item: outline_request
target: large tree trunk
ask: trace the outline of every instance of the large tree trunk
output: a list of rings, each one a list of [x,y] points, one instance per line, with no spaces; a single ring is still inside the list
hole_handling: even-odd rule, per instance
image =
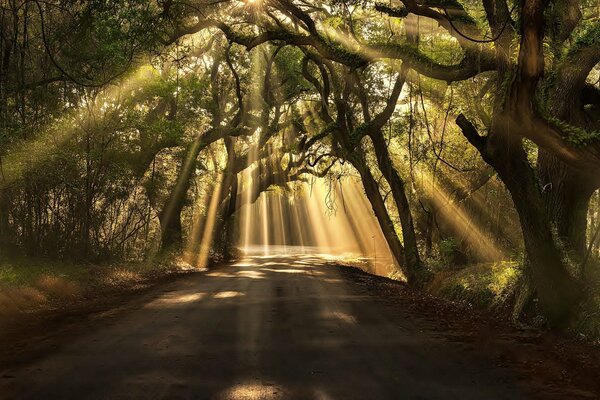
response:
[[[181,246],[182,242],[182,234],[181,215],[187,194],[195,168],[197,158],[202,149],[206,148],[206,144],[202,141],[202,136],[198,136],[191,144],[187,150],[185,159],[175,185],[170,194],[159,215],[159,219],[161,227],[161,248],[165,249],[170,247]]]
[[[519,134],[528,137],[537,135],[539,130],[545,126],[537,116],[535,94],[538,82],[544,71],[543,41],[544,33],[544,12],[549,0],[534,0],[522,3],[521,26],[522,33],[518,61],[518,67],[514,77],[503,53],[509,54],[509,46],[505,43],[499,46],[498,61],[500,66],[497,81],[499,89],[507,78],[511,83],[506,93],[498,97],[494,109],[490,134],[486,137],[479,136],[474,126],[461,115],[457,121],[465,136],[480,152],[484,160],[494,168],[509,191],[518,214],[523,235],[526,254],[527,266],[526,275],[531,278],[542,311],[552,326],[558,326],[564,324],[581,298],[581,286],[569,272],[563,260],[563,255],[554,238],[548,212],[542,196],[542,190],[534,171],[529,162]]]
[[[379,130],[370,135],[374,147],[379,168],[391,188],[393,198],[397,207],[401,223],[404,249],[404,260],[407,269],[412,270],[416,275],[422,268],[416,237],[415,230],[410,208],[406,194],[404,182],[394,167],[381,131]]]
[[[355,154],[353,157],[349,157],[352,164],[360,174],[362,183],[367,197],[371,205],[380,227],[392,254],[410,284],[415,283],[416,279],[415,271],[404,264],[405,256],[405,250],[399,239],[382,197],[379,191],[379,186],[368,167],[364,159],[359,155]]]
[[[183,200],[177,200],[177,204],[175,204],[171,210],[167,211],[168,205],[167,203],[159,215],[159,219],[161,231],[161,249],[166,250],[180,247],[182,243],[182,233],[181,214],[183,207]]]
[[[520,138],[503,129],[501,125],[487,137],[479,136],[474,127],[462,115],[456,120],[467,139],[479,150],[484,160],[494,168],[510,193],[519,217],[525,245],[528,273],[533,282],[542,311],[552,326],[560,326],[565,322],[581,297],[581,288],[575,278],[569,274],[560,251],[553,236],[550,222],[539,184],[535,174],[529,163]]]
[[[217,213],[213,230],[214,234],[212,235],[213,239],[212,247],[218,250],[226,260],[233,257],[234,225],[231,218],[235,212],[238,195],[238,177],[234,167],[235,162],[234,141],[232,138],[226,138],[225,142],[228,153],[228,160],[225,172],[224,172],[222,185],[218,194],[219,198],[217,204],[225,204],[224,208],[218,207],[216,211]]]
[[[235,213],[236,205],[236,201],[238,196],[239,186],[237,174],[232,174],[231,188],[229,192],[229,198],[226,215],[220,217],[219,220],[220,225],[218,226],[220,230],[216,233],[222,232],[223,248],[223,256],[227,259],[232,259],[235,255],[234,245],[235,235],[235,225],[233,219],[230,217]]]
[[[226,137],[224,140],[228,156],[228,160],[220,183],[216,182],[208,193],[212,193],[211,197],[207,201],[207,213],[211,212],[209,204],[213,203],[220,206],[227,198],[228,200],[225,208],[219,207],[213,210],[216,214],[214,220],[214,225],[209,228],[213,230],[208,234],[212,242],[205,244],[220,252],[227,258],[232,254],[231,242],[232,234],[231,229],[234,227],[228,223],[231,216],[235,211],[236,202],[238,191],[238,184],[237,173],[234,168],[235,161],[234,138]],[[210,217],[208,213],[193,223],[202,224],[193,230],[196,232],[195,236],[189,238],[188,245],[188,249],[193,260],[201,249],[207,222]],[[213,196],[218,196],[215,201]]]
[[[519,164],[518,160],[499,174],[510,192],[520,220],[530,272],[543,312],[553,326],[562,325],[570,315],[573,308],[580,299],[580,286],[569,273],[563,261],[562,254],[556,244],[543,200],[532,171],[527,164]]]
[[[586,246],[587,217],[590,200],[597,186],[578,171],[562,162],[555,156],[541,149],[538,154],[538,171],[543,188],[542,193],[550,221],[554,224],[559,238],[567,251],[577,262],[582,262],[585,256]]]

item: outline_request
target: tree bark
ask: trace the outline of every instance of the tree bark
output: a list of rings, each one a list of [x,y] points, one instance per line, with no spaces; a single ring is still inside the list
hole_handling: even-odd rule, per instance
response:
[[[379,186],[368,167],[365,160],[360,155],[349,156],[349,160],[359,173],[367,197],[371,205],[380,227],[392,254],[408,282],[412,284],[416,283],[417,277],[413,269],[404,264],[405,256],[405,250],[397,235],[383,199],[379,191]]]
[[[494,168],[510,193],[519,217],[525,245],[527,264],[540,304],[542,311],[552,326],[561,326],[566,322],[574,307],[581,298],[581,286],[569,273],[563,261],[562,254],[556,243],[536,175],[530,165],[520,138],[503,129],[501,125],[487,137],[480,137],[473,126],[461,114],[457,121],[465,136],[480,152],[484,160]]]
[[[183,200],[181,200],[173,207],[171,211],[167,213],[165,209],[168,205],[167,204],[160,214],[159,219],[161,230],[161,249],[166,250],[180,247],[182,243],[182,233],[181,214],[183,207]],[[167,218],[167,214],[170,216]]]
[[[555,226],[558,236],[568,253],[574,257],[574,261],[581,262],[585,256],[586,246],[587,217],[590,200],[597,186],[584,175],[572,167],[562,162],[555,156],[541,149],[538,154],[538,172],[543,188],[542,193],[549,219]]]
[[[412,270],[411,274],[416,276],[422,267],[415,231],[414,224],[405,188],[405,184],[397,171],[394,167],[391,159],[381,130],[378,130],[370,135],[374,148],[379,168],[391,189],[393,198],[397,207],[401,223],[404,249],[404,261],[407,269]]]
[[[159,215],[159,219],[161,228],[161,248],[164,249],[181,246],[182,242],[182,232],[181,215],[187,194],[195,168],[197,158],[201,150],[205,147],[202,141],[202,137],[198,137],[189,147],[175,186],[172,190]]]

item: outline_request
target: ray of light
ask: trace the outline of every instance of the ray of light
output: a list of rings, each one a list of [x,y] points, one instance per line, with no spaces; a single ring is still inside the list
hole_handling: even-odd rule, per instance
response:
[[[102,119],[114,112],[119,112],[119,103],[124,97],[133,96],[145,86],[158,76],[157,71],[149,65],[144,65],[139,67],[118,85],[112,85],[108,87],[93,101],[84,100],[80,106],[64,114],[61,118],[50,125],[40,130],[41,133],[35,139],[27,141],[18,145],[7,152],[2,161],[2,180],[0,180],[0,187],[9,185],[46,160],[54,154],[53,150],[57,150],[76,134],[79,128],[92,122],[96,119]]]
[[[486,260],[496,260],[503,259],[507,256],[502,249],[494,242],[491,235],[462,207],[454,201],[451,195],[431,172],[417,165],[413,165],[414,184],[424,192],[428,198],[432,200],[436,207],[442,211],[439,215],[452,226],[452,229],[461,237],[465,239],[474,253],[480,258]],[[408,151],[397,143],[389,148],[402,158],[408,157]],[[439,175],[443,171],[437,171]]]
[[[490,239],[488,234],[458,205],[454,203],[448,194],[438,185],[433,185],[433,179],[425,172],[420,172],[425,178],[422,188],[439,208],[445,208],[444,215],[453,228],[463,236],[469,243],[476,254],[483,259],[499,260],[505,258],[502,250]]]
[[[309,229],[314,233],[315,243],[314,245],[318,247],[320,252],[329,253],[331,250],[331,246],[330,237],[325,220],[322,202],[325,199],[318,198],[312,191],[317,186],[312,184],[312,187],[308,187],[306,191],[308,192],[305,196],[307,207],[306,213],[308,217],[308,221],[307,221]]]
[[[291,252],[298,254],[308,253],[317,254],[329,260],[342,260],[363,259],[370,266],[369,271],[386,275],[394,271],[393,260],[371,208],[362,191],[359,183],[351,179],[342,179],[343,184],[335,183],[330,188],[330,183],[320,178],[314,181],[312,186],[306,183],[300,184],[293,201],[288,201],[289,206],[280,206],[282,194],[272,191],[264,192],[254,206],[245,206],[243,221],[261,221],[252,239],[244,239],[242,243],[249,251],[256,252],[257,248],[247,244],[258,243],[260,249],[259,253],[268,258],[272,255]],[[268,225],[284,225],[285,229],[273,229],[267,237],[265,233],[264,215],[268,215]],[[290,234],[278,235],[282,231]],[[247,227],[243,227],[242,231],[247,231]]]
[[[394,271],[394,262],[384,236],[374,215],[370,204],[365,195],[359,182],[352,178],[347,178],[342,180],[339,190],[343,190],[344,202],[346,212],[348,219],[352,221],[351,225],[361,249],[362,255],[369,255],[369,263],[373,272],[385,275]]]
[[[243,182],[242,189],[245,197],[241,200],[246,206],[242,210],[240,220],[242,225],[240,231],[243,232],[242,242],[244,254],[248,252],[251,241],[251,237],[253,232],[252,227],[252,211],[251,213],[252,205],[250,204],[252,193],[251,187],[256,184],[252,177],[255,168],[254,164],[257,156],[257,146],[251,145],[248,151],[247,162],[248,168],[242,172]]]
[[[214,188],[205,191],[195,200],[195,204],[202,205],[197,207],[192,218],[193,221],[191,230],[187,238],[184,255],[186,260],[192,265],[196,260],[201,242],[205,218],[204,212],[210,208],[211,193],[214,193]]]
[[[300,246],[300,251],[304,252],[305,248],[305,244],[308,243],[305,237],[305,230],[303,225],[300,221],[299,212],[297,202],[292,202],[294,203],[288,205],[288,209],[291,209],[291,218],[293,222],[292,228],[293,236],[298,242]]]
[[[262,238],[263,254],[270,255],[269,241],[270,223],[269,216],[270,212],[268,203],[269,197],[268,195],[263,193],[259,199],[261,206],[261,210],[260,215],[262,224],[261,227]]]
[[[196,259],[195,266],[202,268],[207,266],[210,251],[213,242],[215,222],[217,217],[217,211],[220,200],[220,195],[223,176],[220,174],[215,185],[213,192],[210,199],[210,203],[205,218],[203,233],[198,254]]]
[[[276,243],[281,243],[284,247],[284,253],[286,247],[288,243],[288,239],[286,233],[286,219],[283,213],[281,195],[277,194],[276,199],[277,216],[279,223],[279,227],[278,236],[280,237],[276,238]]]

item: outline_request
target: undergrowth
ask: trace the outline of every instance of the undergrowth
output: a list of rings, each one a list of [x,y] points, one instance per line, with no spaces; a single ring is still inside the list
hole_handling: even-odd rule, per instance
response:
[[[0,316],[10,317],[20,313],[30,312],[41,309],[58,308],[83,299],[96,297],[112,290],[135,289],[144,287],[151,281],[192,268],[175,254],[168,253],[143,262],[123,262],[111,264],[78,264],[74,262],[26,257],[0,257]]]
[[[436,273],[428,288],[431,293],[455,301],[468,303],[480,308],[494,311],[504,309],[512,297],[521,273],[518,263],[509,261],[499,261],[501,262],[473,264],[457,271],[440,271]]]

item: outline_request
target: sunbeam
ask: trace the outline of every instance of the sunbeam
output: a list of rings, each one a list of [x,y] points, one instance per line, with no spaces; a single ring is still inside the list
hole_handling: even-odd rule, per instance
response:
[[[302,183],[289,195],[276,191],[263,192],[254,204],[246,204],[241,208],[239,218],[242,222],[239,245],[245,254],[262,254],[266,256],[277,253],[311,253],[324,255],[340,261],[360,258],[366,261],[366,268],[370,271],[386,275],[394,271],[392,258],[377,222],[358,183],[353,178],[346,178],[330,183],[322,178],[318,178],[309,183]],[[274,229],[265,233],[270,226]]]

